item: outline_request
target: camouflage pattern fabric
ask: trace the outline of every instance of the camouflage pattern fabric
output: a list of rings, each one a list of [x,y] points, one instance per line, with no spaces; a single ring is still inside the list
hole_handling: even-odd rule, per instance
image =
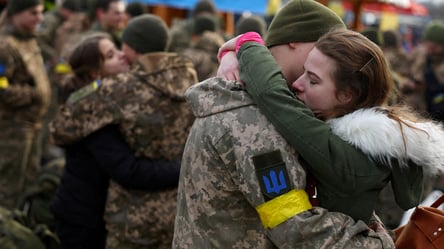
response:
[[[170,41],[168,47],[168,51],[173,52],[180,53],[185,49],[191,46],[191,40],[192,34],[194,27],[194,23],[193,19],[186,19],[184,20],[176,20],[170,30]]]
[[[23,189],[33,178],[39,166],[42,146],[41,137],[42,121],[47,111],[50,97],[50,88],[40,51],[36,41],[33,37],[16,37],[12,25],[6,24],[0,29],[0,64],[3,70],[0,76],[4,77],[8,82],[8,87],[0,89],[0,124],[2,131],[0,138],[0,202],[7,208],[15,207],[19,195]]]
[[[181,54],[186,57],[190,59],[193,63],[196,69],[198,76],[198,80],[201,81],[205,80],[216,75],[219,64],[217,57],[218,49],[223,45],[224,41],[222,37],[218,33],[206,31],[199,39],[199,41],[192,47],[184,49]]]
[[[44,18],[40,26],[38,38],[38,42],[41,49],[43,57],[45,61],[50,61],[52,64],[56,62],[52,61],[57,58],[55,49],[56,31],[62,24],[64,21],[64,17],[60,14],[59,14],[58,10],[53,10],[45,13]]]
[[[290,187],[294,189],[305,189],[306,175],[304,168],[299,164],[297,153],[274,128],[259,111],[252,100],[239,84],[233,81],[226,81],[220,78],[211,78],[192,87],[187,91],[186,95],[196,117],[188,138],[183,155],[173,244],[173,248],[319,248],[394,248],[393,241],[387,233],[376,233],[371,230],[362,221],[354,222],[352,218],[340,213],[329,212],[319,207],[314,208],[292,217],[272,229],[265,229],[260,220],[255,208],[265,202],[251,157],[278,150],[281,154],[289,177]]]
[[[0,234],[2,235],[0,238],[0,248],[5,249],[45,249],[44,244],[40,240],[33,232],[32,230],[17,220],[13,212],[5,208],[0,206]]]
[[[68,60],[70,53],[81,38],[86,32],[87,26],[87,17],[86,13],[79,12],[74,14],[56,29],[55,34],[54,42],[54,46],[58,60],[63,62]]]
[[[197,82],[196,73],[191,62],[171,53],[160,52],[143,55],[129,73],[101,81],[102,85],[95,91],[74,103],[64,106],[57,117],[52,123],[54,138],[57,144],[64,144],[73,142],[111,123],[120,124],[121,130],[130,146],[134,149],[137,155],[157,159],[180,159],[188,132],[194,117],[184,97],[185,90]],[[126,191],[116,184],[112,184],[110,188],[106,214],[107,226],[109,231],[107,248],[156,248],[171,247],[177,194],[177,189],[154,192]]]
[[[174,230],[174,221],[176,210],[177,188],[157,192],[135,191],[129,191],[125,190],[113,181],[110,186],[106,215],[107,227],[109,232],[107,240],[107,248],[121,249],[119,248],[131,249],[154,248],[161,249],[171,248],[172,239]]]
[[[111,37],[117,48],[120,48],[122,44],[121,38],[121,34],[122,30],[108,30],[103,27],[98,21],[91,23],[91,25],[89,31],[99,32],[103,32],[108,33]]]

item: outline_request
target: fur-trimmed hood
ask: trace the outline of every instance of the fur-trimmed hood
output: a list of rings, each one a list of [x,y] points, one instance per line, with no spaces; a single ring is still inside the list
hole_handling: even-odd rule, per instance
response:
[[[423,166],[426,173],[434,175],[440,172],[444,172],[444,129],[442,124],[431,121],[427,121],[415,123],[407,120],[402,120],[406,123],[400,126],[400,123],[388,117],[386,110],[379,108],[372,108],[368,109],[361,109],[347,115],[327,121],[331,127],[333,132],[344,140],[359,148],[373,159],[389,166],[393,158],[397,159],[401,167],[407,167],[409,159],[420,166]]]

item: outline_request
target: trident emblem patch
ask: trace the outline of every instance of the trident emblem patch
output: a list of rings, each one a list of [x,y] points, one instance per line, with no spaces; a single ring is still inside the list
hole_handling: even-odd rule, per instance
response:
[[[288,173],[286,167],[279,150],[255,156],[252,158],[255,167],[256,175],[258,179],[260,187],[266,201],[288,192],[291,188]]]

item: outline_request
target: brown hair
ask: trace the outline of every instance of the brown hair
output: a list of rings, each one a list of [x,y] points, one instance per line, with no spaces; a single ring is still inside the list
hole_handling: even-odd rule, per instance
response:
[[[85,83],[90,83],[89,81],[95,80],[92,77],[92,72],[101,71],[105,60],[105,58],[100,49],[99,45],[100,41],[106,39],[111,40],[110,36],[106,34],[100,33],[95,33],[89,35],[83,39],[79,42],[72,52],[68,60],[71,67],[73,73],[78,79],[84,81],[88,81]]]
[[[335,66],[331,76],[336,85],[336,96],[344,92],[351,94],[352,100],[348,103],[335,109],[332,116],[340,116],[362,108],[383,107],[378,110],[386,113],[388,117],[398,122],[402,133],[403,125],[422,131],[406,122],[408,120],[414,122],[420,122],[424,120],[419,114],[410,109],[406,106],[399,105],[393,106],[387,106],[388,97],[392,93],[394,84],[391,71],[388,63],[380,47],[358,32],[343,29],[331,31],[320,38],[315,45],[320,52],[334,60]]]
[[[85,86],[95,80],[93,76],[93,72],[98,72],[102,69],[105,59],[104,55],[100,52],[99,42],[104,39],[112,40],[109,35],[104,33],[96,32],[89,34],[78,43],[70,54],[68,61],[71,68],[72,73],[64,82],[61,91],[59,101],[64,102],[71,93]]]
[[[354,111],[361,108],[366,108],[385,105],[392,90],[393,81],[390,69],[382,51],[377,45],[361,34],[350,30],[341,29],[331,31],[320,38],[315,45],[320,52],[334,60],[336,66],[331,75],[336,85],[336,94],[338,95],[345,92],[352,95],[352,101],[345,105],[337,108],[335,116],[340,116]]]

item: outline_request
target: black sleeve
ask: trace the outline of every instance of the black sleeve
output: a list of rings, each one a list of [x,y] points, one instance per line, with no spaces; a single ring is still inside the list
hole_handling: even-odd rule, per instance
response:
[[[109,125],[92,134],[86,138],[88,149],[96,160],[101,168],[110,175],[111,179],[115,181],[126,188],[131,188],[147,190],[159,190],[177,186],[180,170],[180,160],[175,160],[171,161],[158,159],[139,158],[134,155],[134,153],[126,142],[117,125]]]

